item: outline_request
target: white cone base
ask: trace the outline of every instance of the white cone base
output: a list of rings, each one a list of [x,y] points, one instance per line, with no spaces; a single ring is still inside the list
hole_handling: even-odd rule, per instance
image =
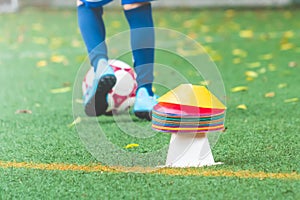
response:
[[[192,167],[199,167],[215,165],[223,163],[215,163],[206,134],[172,134],[171,138],[165,167],[177,167],[181,168]]]

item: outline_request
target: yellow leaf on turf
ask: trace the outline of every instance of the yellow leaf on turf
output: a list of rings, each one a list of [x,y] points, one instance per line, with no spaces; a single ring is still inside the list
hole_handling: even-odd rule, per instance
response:
[[[285,99],[284,102],[286,103],[290,103],[299,101],[299,98],[291,98],[289,99]]]
[[[292,62],[289,62],[288,66],[292,68],[296,67],[297,65],[298,64],[294,61],[290,61]]]
[[[183,24],[184,27],[187,28],[191,28],[191,27],[196,25],[197,24],[197,20],[193,19],[189,19],[191,20],[186,20]]]
[[[49,47],[52,49],[56,49],[60,47],[61,47],[61,46],[63,43],[63,38],[58,37],[54,37],[52,38],[51,38]]]
[[[262,68],[257,71],[261,74],[267,73],[266,72],[266,68]]]
[[[81,122],[81,118],[79,117],[77,117],[72,123],[68,124],[69,129],[70,128]]]
[[[248,89],[248,87],[244,86],[238,86],[233,88],[232,87],[231,92],[236,92],[247,91]]]
[[[129,144],[124,147],[127,149],[134,148],[139,146],[139,144],[131,143],[133,144]]]
[[[204,80],[206,81],[200,81],[200,85],[207,86],[211,83],[210,82],[209,80]]]
[[[81,99],[75,99],[75,102],[79,104],[83,104],[83,100]]]
[[[201,25],[200,30],[202,31],[200,32],[206,33],[210,31],[210,28],[209,27],[205,25]]]
[[[251,68],[257,68],[261,66],[261,63],[259,62],[255,62],[251,63],[248,63],[248,67]]]
[[[213,42],[213,37],[209,36],[207,36],[204,38],[205,42],[209,43]]]
[[[197,33],[193,32],[190,32],[186,35],[189,37],[193,39],[196,39],[197,37]]]
[[[235,49],[233,50],[232,51],[232,55],[242,57],[247,57],[247,53],[248,54],[245,50],[239,49]]]
[[[295,34],[294,33],[294,32],[290,30],[291,31],[288,31],[284,32],[283,37],[286,38],[293,38]]]
[[[64,65],[68,65],[69,61],[67,59],[64,55],[55,55],[51,56],[50,60],[54,63],[60,63]]]
[[[281,43],[280,50],[284,50],[283,51],[292,49],[294,46],[292,43],[283,43],[282,45]]]
[[[73,39],[71,42],[71,46],[74,47],[81,47],[82,45],[81,41],[77,40],[78,39]]]
[[[65,60],[65,56],[61,55],[55,55],[51,56],[51,59],[49,59],[53,62],[57,63],[61,63]]]
[[[246,77],[246,80],[249,81],[253,81],[255,79],[252,77]]]
[[[249,30],[241,30],[239,34],[240,37],[243,38],[253,38],[254,34],[253,31],[248,29]]]
[[[271,54],[264,54],[260,56],[260,59],[263,60],[269,60],[273,58],[273,54],[269,53]]]
[[[269,98],[271,98],[275,96],[275,92],[269,92],[265,94],[264,97]]]
[[[41,68],[47,66],[47,61],[45,60],[40,60],[42,61],[38,61],[36,64],[37,67]]]
[[[258,74],[256,72],[252,71],[246,71],[245,74],[247,77],[256,78],[258,77]]]
[[[225,16],[229,18],[233,17],[235,14],[235,10],[231,9],[229,9],[225,11]]]
[[[276,66],[273,64],[269,64],[268,67],[269,71],[276,71]]]
[[[221,61],[222,60],[222,56],[220,54],[216,53],[211,56],[211,57],[213,61]]]
[[[233,61],[234,64],[238,64],[241,63],[241,59],[239,58],[234,58]]]
[[[247,106],[245,104],[241,104],[239,105],[235,108],[243,110],[247,110]]]
[[[278,88],[281,89],[287,87],[287,84],[285,83],[280,83],[279,85],[278,83]]]
[[[65,93],[71,91],[71,87],[62,87],[64,88],[59,88],[50,90],[51,93],[56,94],[61,93]]]

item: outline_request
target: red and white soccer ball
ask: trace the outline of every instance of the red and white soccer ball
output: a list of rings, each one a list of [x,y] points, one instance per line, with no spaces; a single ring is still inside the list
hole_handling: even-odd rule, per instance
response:
[[[107,98],[108,104],[108,108],[106,112],[108,113],[119,114],[128,110],[134,104],[137,86],[136,75],[133,69],[126,63],[122,61],[118,60],[109,60],[108,63],[114,70],[117,81],[115,85],[109,93]],[[93,81],[94,77],[94,70],[92,67],[86,74],[82,84],[82,89],[84,95],[87,89],[87,88],[92,86]]]

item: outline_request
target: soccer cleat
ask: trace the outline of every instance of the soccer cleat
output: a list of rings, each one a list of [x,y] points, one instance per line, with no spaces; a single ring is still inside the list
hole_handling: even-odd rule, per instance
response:
[[[151,116],[153,107],[157,104],[156,96],[150,96],[146,88],[141,87],[143,88],[139,88],[136,94],[136,97],[133,110],[135,115],[139,118],[148,120],[149,122],[152,118]]]
[[[87,89],[85,96],[84,94],[84,99],[85,113],[89,116],[99,116],[106,113],[107,108],[108,106],[107,99],[107,95],[112,88],[113,88],[116,83],[116,78],[114,74],[114,72],[111,66],[109,66],[105,60],[100,60],[98,64],[98,66],[93,83],[92,87],[88,88]]]

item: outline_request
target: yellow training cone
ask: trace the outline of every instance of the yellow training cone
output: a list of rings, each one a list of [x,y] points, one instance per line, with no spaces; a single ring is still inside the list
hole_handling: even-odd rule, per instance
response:
[[[204,86],[201,86],[189,84],[182,84],[167,93],[158,99],[159,102],[169,103],[183,105],[199,107],[203,108],[220,109],[226,109],[225,105],[215,96]]]

